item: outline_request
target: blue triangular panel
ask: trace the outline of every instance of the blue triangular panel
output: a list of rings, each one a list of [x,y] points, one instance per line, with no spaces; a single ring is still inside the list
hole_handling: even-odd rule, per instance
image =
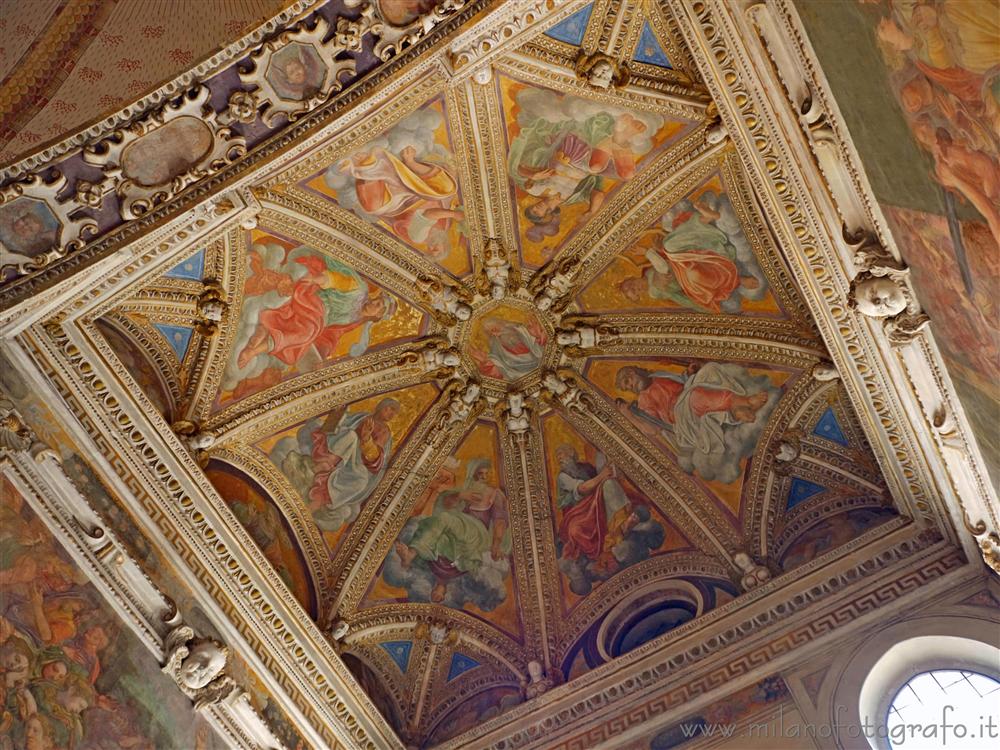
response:
[[[402,673],[407,671],[412,645],[412,641],[393,641],[391,642],[384,642],[379,644],[390,656],[397,665]]]
[[[449,682],[466,672],[480,665],[479,662],[461,653],[455,652],[452,657],[447,678]]]
[[[786,510],[790,509],[819,493],[825,491],[826,488],[804,479],[798,478],[793,478],[790,485],[786,506]]]
[[[153,323],[154,327],[164,336],[176,354],[179,360],[183,360],[189,345],[193,331],[191,328],[165,324]]]
[[[813,434],[845,446],[849,444],[831,408],[828,408],[823,414],[817,423],[813,431]]]
[[[560,41],[574,45],[580,45],[583,39],[592,10],[592,4],[589,4],[547,30],[545,34]]]
[[[666,68],[673,68],[666,54],[655,35],[650,25],[647,20],[644,24],[634,55],[634,59],[640,62],[651,64]]]
[[[163,275],[167,277],[186,279],[197,281],[202,281],[204,272],[204,248],[177,265]]]

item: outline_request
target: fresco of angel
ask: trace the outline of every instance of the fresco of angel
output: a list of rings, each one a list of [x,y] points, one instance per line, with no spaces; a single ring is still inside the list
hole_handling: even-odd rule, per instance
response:
[[[715,313],[740,311],[743,299],[761,299],[767,292],[767,282],[728,199],[710,190],[695,199],[685,198],[664,215],[659,226],[646,233],[643,239],[653,239],[653,247],[641,240],[637,247],[623,256],[635,265],[639,275],[621,280],[620,291],[629,301],[638,302],[644,293],[654,300],[667,300],[690,309]]]
[[[613,185],[634,177],[640,159],[654,147],[653,139],[664,120],[657,115],[624,113],[614,108],[570,96],[561,96],[541,89],[523,89],[516,93],[520,131],[510,145],[508,168],[510,178],[524,195],[519,201],[525,217],[531,224],[526,237],[535,243],[560,233],[563,209],[578,203],[587,208],[579,221],[585,221],[600,209]]]
[[[317,417],[304,423],[294,437],[288,435],[277,442],[269,456],[296,488],[310,509],[317,526],[324,531],[336,531],[355,520],[361,508],[386,472],[393,448],[393,439],[390,424],[400,413],[400,402],[387,396],[379,401],[371,411],[350,411],[346,407],[335,410],[322,419]]]
[[[231,357],[223,378],[223,391],[233,391],[233,398],[239,398],[277,383],[289,371],[308,371],[337,356],[361,356],[370,346],[371,328],[375,323],[391,318],[397,309],[397,300],[344,264],[311,248],[301,246],[289,251],[281,245],[270,243],[253,244],[248,256],[250,269]],[[348,352],[342,352],[341,338],[360,328],[360,339],[351,345]]]
[[[461,609],[468,601],[485,611],[494,610],[506,599],[511,547],[506,494],[494,479],[494,460],[483,456],[474,456],[466,461],[450,456],[439,471],[412,517],[404,527],[386,562],[383,577],[389,585],[407,589],[409,601],[429,601]]]
[[[555,449],[559,467],[556,483],[557,504],[562,514],[556,534],[560,552],[559,567],[569,580],[571,591],[582,596],[588,594],[595,582],[605,580],[618,571],[644,559],[663,544],[665,537],[663,526],[651,516],[647,499],[599,453],[594,463],[579,458],[573,445],[563,444]]]
[[[294,101],[303,101],[318,94],[326,77],[327,69],[316,50],[310,45],[291,43],[274,53],[271,59],[265,76],[279,97]]]
[[[325,184],[336,193],[337,202],[360,217],[384,227],[405,242],[434,259],[443,259],[453,250],[449,234],[454,225],[460,231],[464,213],[461,208],[453,154],[437,140],[436,134],[445,127],[441,110],[428,106],[411,114],[387,132],[330,166],[325,173]]]
[[[541,325],[533,316],[529,316],[525,324],[508,321],[498,317],[486,317],[481,325],[488,342],[488,352],[474,346],[469,346],[469,354],[475,362],[480,373],[486,376],[500,379],[515,380],[537,369],[542,359],[548,337]]]
[[[620,392],[632,396],[633,400],[616,399],[617,408],[637,429],[676,456],[682,468],[689,473],[696,473],[704,480],[731,483],[740,477],[742,460],[752,454],[768,417],[780,395],[780,389],[773,387],[767,375],[755,376],[738,364],[711,362],[691,362],[683,373],[647,369],[634,365],[621,366],[615,377],[615,387]]]

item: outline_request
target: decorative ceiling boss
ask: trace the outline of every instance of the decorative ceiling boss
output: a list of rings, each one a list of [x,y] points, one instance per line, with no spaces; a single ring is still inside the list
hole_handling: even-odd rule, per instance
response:
[[[969,50],[943,68],[927,24],[968,42],[964,5],[950,0],[819,11],[807,0],[296,0],[253,28],[232,24],[232,41],[130,105],[0,168],[0,514],[0,674],[8,697],[0,728],[16,747],[142,747],[299,749],[616,748],[639,750],[707,746],[706,726],[777,722],[834,726],[838,700],[865,712],[881,656],[902,643],[874,637],[886,622],[913,622],[914,637],[952,633],[997,651],[999,528],[990,439],[969,405],[996,406],[978,358],[941,339],[927,257],[907,249],[946,231],[967,270],[989,228],[988,196],[956,204],[964,167],[997,156],[975,81],[996,80]],[[933,155],[946,206],[940,215],[888,207],[880,171],[857,127],[817,14],[836,27],[861,13],[886,54],[916,137]],[[943,318],[995,325],[965,276],[965,292]],[[61,7],[49,13],[35,44],[69,53]],[[113,23],[91,43],[133,50]],[[153,39],[190,32],[152,24],[128,32]],[[80,0],[72,11],[100,20],[104,0]],[[914,202],[938,192],[913,185]]]

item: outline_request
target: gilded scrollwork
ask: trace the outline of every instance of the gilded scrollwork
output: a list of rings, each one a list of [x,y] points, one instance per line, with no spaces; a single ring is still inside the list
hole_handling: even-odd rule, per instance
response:
[[[84,149],[83,156],[87,163],[103,170],[102,183],[91,187],[102,190],[104,197],[113,192],[119,201],[121,218],[128,220],[138,218],[157,206],[168,201],[194,183],[218,171],[246,154],[246,140],[222,123],[209,103],[211,93],[207,86],[198,86],[131,125],[121,128],[99,142]]]
[[[331,33],[331,24],[322,16],[317,17],[313,25],[284,32],[262,45],[250,55],[248,64],[238,72],[242,85],[255,87],[249,90],[234,91],[230,96],[228,110],[222,121],[254,122],[260,108],[264,122],[273,128],[282,116],[292,121],[324,101],[333,93],[342,89],[344,76],[354,77],[356,64],[353,58],[343,58],[343,53],[361,51],[363,37],[372,30],[374,9],[370,3],[366,3],[359,20],[337,19]]]
[[[41,268],[83,246],[87,238],[97,233],[97,223],[89,215],[78,211],[78,206],[71,200],[57,198],[69,184],[66,176],[57,172],[47,179],[37,174],[31,174],[0,188],[0,282],[6,281],[9,276],[22,275]]]

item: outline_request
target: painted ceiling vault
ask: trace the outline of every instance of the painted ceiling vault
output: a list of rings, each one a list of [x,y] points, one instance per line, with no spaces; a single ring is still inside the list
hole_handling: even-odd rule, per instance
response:
[[[233,0],[188,42],[214,57],[192,68],[194,52],[160,65],[152,45],[135,96],[181,67],[190,70],[103,123],[44,147],[26,126],[64,131],[47,99],[84,90],[74,63],[109,45],[133,2],[42,1],[0,17],[44,30],[0,51],[0,74],[16,78],[75,12],[94,15],[95,39],[75,42],[72,64],[22,92],[33,103],[19,112],[0,94],[0,157],[41,149],[0,172],[0,374],[0,509],[16,531],[0,530],[0,590],[0,657],[35,659],[38,682],[67,671],[107,727],[38,707],[15,728],[144,747],[169,734],[169,718],[139,677],[151,651],[201,716],[174,739],[207,750],[221,737],[238,748],[675,748],[681,718],[745,717],[791,696],[782,670],[807,649],[831,649],[833,630],[886,606],[893,617],[923,585],[1000,569],[993,491],[903,265],[858,170],[831,168],[840,123],[811,67],[799,64],[787,3],[618,0]],[[130,629],[119,683],[105,675],[115,611]],[[79,124],[109,108],[90,103],[57,107]],[[62,590],[84,603],[53,633]],[[266,13],[277,14],[223,50],[210,47]],[[112,727],[108,700],[144,703]],[[188,671],[199,652],[219,669],[206,681]],[[141,35],[173,44],[169,23]],[[53,570],[44,592],[31,583],[36,569]]]
[[[418,80],[352,128],[318,144],[292,166],[252,187],[263,208],[251,226],[235,227],[142,287],[99,319],[96,328],[154,407],[177,429],[210,433],[215,442],[200,454],[206,476],[306,613],[324,627],[348,624],[340,654],[399,736],[421,748],[443,744],[551,684],[572,681],[739,596],[742,576],[776,577],[837,548],[896,515],[872,455],[731,148],[711,143],[708,99],[664,17],[639,13],[616,31],[615,49],[631,50],[632,86],[601,88],[550,63],[576,60],[581,44],[604,33],[605,20],[588,5],[458,87],[433,74]],[[215,331],[193,322],[207,281],[227,308]]]

